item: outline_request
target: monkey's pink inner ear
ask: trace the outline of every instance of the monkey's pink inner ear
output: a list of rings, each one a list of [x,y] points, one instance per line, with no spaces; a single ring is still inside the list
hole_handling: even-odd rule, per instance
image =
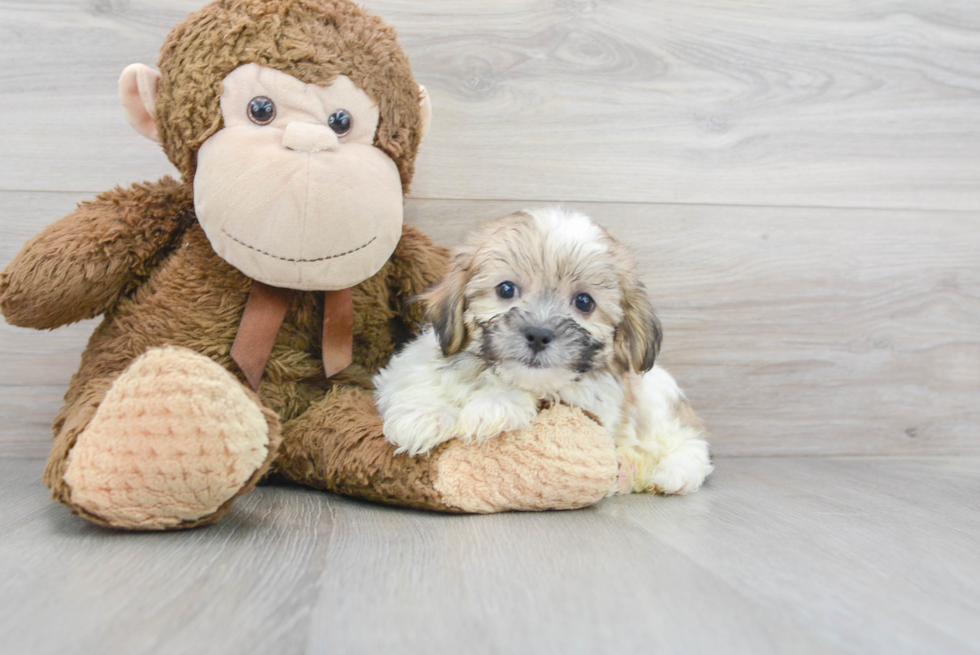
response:
[[[421,138],[424,138],[427,133],[431,123],[432,111],[432,106],[429,94],[423,85],[419,85],[420,97],[420,111],[421,115],[420,120],[420,126]]]
[[[143,64],[131,64],[124,69],[119,80],[119,96],[129,124],[142,135],[154,141],[159,142],[159,136],[155,120],[156,100],[161,76],[159,72]]]

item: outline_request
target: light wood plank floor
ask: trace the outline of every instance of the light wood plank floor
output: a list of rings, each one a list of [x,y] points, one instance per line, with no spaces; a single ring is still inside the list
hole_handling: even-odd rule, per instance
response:
[[[87,524],[50,501],[39,479],[50,440],[49,427],[94,321],[41,334],[0,324],[0,653],[599,653],[980,653],[980,120],[980,5],[974,0],[799,0],[493,0],[370,0],[366,5],[393,23],[436,109],[407,205],[407,219],[447,244],[456,243],[478,220],[557,200],[588,212],[635,248],[667,335],[662,361],[678,378],[711,428],[718,469],[704,490],[689,498],[616,497],[582,512],[459,517],[391,509],[298,488],[264,487],[241,500],[226,521],[207,529],[176,534],[115,534]],[[134,135],[117,107],[116,78],[132,62],[154,63],[166,32],[204,0],[0,0],[0,77],[5,121],[0,129],[0,266],[4,266],[29,237],[97,191],[174,172],[157,146]]]
[[[686,498],[620,497],[578,512],[457,517],[386,508],[299,488],[264,487],[240,501],[230,517],[219,525],[187,533],[129,535],[110,532],[88,524],[51,502],[39,482],[40,460],[0,461],[0,652],[13,653],[455,653],[881,653],[976,653],[980,648],[980,522],[975,511],[980,502],[980,458],[742,458],[721,460],[709,486]]]

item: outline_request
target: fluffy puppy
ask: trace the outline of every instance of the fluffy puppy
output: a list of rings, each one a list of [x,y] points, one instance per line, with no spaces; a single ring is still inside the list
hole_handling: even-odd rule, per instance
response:
[[[559,208],[523,211],[486,223],[456,252],[452,272],[424,296],[430,325],[375,377],[376,396],[387,439],[400,451],[417,456],[450,439],[485,440],[529,425],[544,404],[560,402],[581,408],[610,431],[622,463],[618,492],[649,491],[675,495],[697,491],[712,468],[701,424],[672,377],[655,363],[662,332],[629,251],[584,215]]]

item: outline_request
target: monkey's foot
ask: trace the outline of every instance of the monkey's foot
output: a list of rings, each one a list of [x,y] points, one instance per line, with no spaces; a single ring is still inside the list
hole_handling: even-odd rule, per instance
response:
[[[229,509],[234,498],[252,488],[268,468],[279,442],[278,418],[258,404],[257,400],[226,370],[205,356],[180,348],[152,349],[133,362],[113,383],[94,416],[69,453],[64,479],[70,489],[70,500],[83,516],[112,527],[140,530],[172,529],[211,523]]]
[[[618,467],[614,445],[608,432],[581,412],[562,404],[542,411],[534,424],[522,430],[505,434],[483,443],[450,442],[438,456],[435,487],[446,505],[468,512],[487,513],[511,510],[531,511],[536,510],[575,509],[591,505],[608,495],[616,484]]]

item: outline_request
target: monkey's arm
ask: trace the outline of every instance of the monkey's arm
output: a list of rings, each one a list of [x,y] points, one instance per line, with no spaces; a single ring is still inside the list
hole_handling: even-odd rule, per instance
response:
[[[9,323],[17,326],[49,329],[102,314],[112,308],[121,296],[130,291],[158,264],[160,258],[194,219],[192,189],[166,176],[157,182],[137,184],[103,193],[94,200],[81,203],[75,211],[51,225],[28,242],[0,275],[0,309]]]
[[[608,432],[576,409],[561,405],[543,410],[534,426],[480,443],[451,439],[422,456],[395,455],[395,448],[384,438],[382,422],[370,390],[338,385],[296,419],[283,424],[282,443],[273,468],[280,475],[301,484],[386,503],[447,512],[488,513],[515,510],[571,509],[588,506],[602,499],[613,489],[617,476],[616,453]]]

